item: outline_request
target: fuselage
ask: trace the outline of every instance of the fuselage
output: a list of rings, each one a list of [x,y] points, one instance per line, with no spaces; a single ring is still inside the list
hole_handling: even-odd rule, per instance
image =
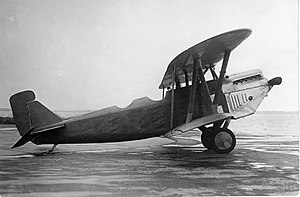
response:
[[[171,90],[169,90],[161,101],[153,101],[146,97],[134,100],[127,108],[119,108],[115,106],[80,116],[64,120],[63,122],[66,126],[49,132],[39,133],[33,141],[35,144],[53,144],[76,143],[89,143],[112,142],[116,142],[149,138],[163,135],[171,130]],[[226,75],[222,88],[222,93],[218,110],[219,113],[231,113],[234,119],[244,117],[254,113],[271,88],[266,78],[264,78],[260,70],[254,70],[227,76]],[[189,101],[189,96],[190,86],[182,87],[178,86],[174,91],[174,111],[173,128],[185,123],[186,119]],[[205,102],[204,96],[201,89],[203,88],[200,82],[197,86],[193,117],[194,119],[209,115],[209,107]],[[208,86],[211,98],[213,98],[216,90],[217,80],[208,81]]]

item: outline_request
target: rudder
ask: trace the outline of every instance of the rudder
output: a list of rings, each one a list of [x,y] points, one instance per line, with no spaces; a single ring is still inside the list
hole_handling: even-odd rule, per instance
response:
[[[17,93],[10,97],[10,103],[12,110],[14,119],[18,130],[22,137],[28,131],[31,125],[30,122],[29,111],[27,106],[27,102],[29,102],[35,100],[35,95],[32,91],[28,90],[26,91],[25,91]]]

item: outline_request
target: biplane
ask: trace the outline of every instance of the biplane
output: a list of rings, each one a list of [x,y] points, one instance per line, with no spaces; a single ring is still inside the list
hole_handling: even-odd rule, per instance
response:
[[[159,86],[162,91],[162,99],[158,101],[151,100],[147,97],[136,99],[127,108],[119,108],[114,106],[80,116],[63,119],[51,111],[37,100],[33,91],[28,90],[14,94],[10,99],[10,103],[17,129],[22,137],[12,148],[19,147],[30,141],[37,145],[44,144],[54,144],[49,153],[59,144],[84,143],[94,143],[117,142],[142,139],[154,137],[163,137],[178,141],[185,141],[181,134],[198,128],[202,133],[199,139],[205,148],[213,150],[218,153],[228,153],[232,151],[237,143],[234,133],[228,128],[231,120],[238,119],[253,114],[274,85],[280,85],[282,80],[279,76],[268,81],[263,75],[261,70],[253,70],[226,76],[226,70],[231,52],[251,34],[251,29],[240,29],[224,33],[206,40],[182,52],[170,62]],[[222,60],[219,76],[215,70],[216,64]]]

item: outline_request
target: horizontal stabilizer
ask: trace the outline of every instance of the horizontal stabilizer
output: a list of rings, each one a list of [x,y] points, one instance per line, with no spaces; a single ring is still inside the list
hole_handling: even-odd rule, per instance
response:
[[[11,149],[18,147],[19,147],[25,144],[31,140],[35,137],[35,135],[31,135],[31,133],[34,128],[35,127],[31,127],[17,142]]]
[[[204,125],[210,124],[218,121],[227,119],[232,117],[232,115],[228,113],[221,113],[217,114],[213,114],[196,119],[190,122],[179,126],[175,128],[166,134],[165,137],[169,137],[179,135],[186,132]]]
[[[56,129],[63,128],[66,126],[64,123],[58,123],[50,125],[40,128],[39,128],[35,131],[32,132],[32,134],[36,134],[49,131],[52,131]]]
[[[19,140],[12,148],[12,149],[18,147],[19,147],[25,144],[33,139],[36,135],[36,134],[46,132],[55,130],[61,128],[65,127],[66,125],[62,123],[58,123],[44,127],[36,129],[38,130],[33,131],[35,127],[30,128]]]

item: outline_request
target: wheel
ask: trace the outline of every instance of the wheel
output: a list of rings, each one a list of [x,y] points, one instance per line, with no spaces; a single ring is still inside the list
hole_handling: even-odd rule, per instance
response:
[[[212,137],[212,133],[208,131],[204,132],[202,132],[201,137],[201,141],[204,147],[208,149],[213,149],[212,142],[211,144]]]
[[[215,152],[219,153],[224,154],[231,152],[234,148],[236,144],[236,139],[234,133],[230,130],[226,128],[220,128],[213,133],[212,137],[211,144]]]

